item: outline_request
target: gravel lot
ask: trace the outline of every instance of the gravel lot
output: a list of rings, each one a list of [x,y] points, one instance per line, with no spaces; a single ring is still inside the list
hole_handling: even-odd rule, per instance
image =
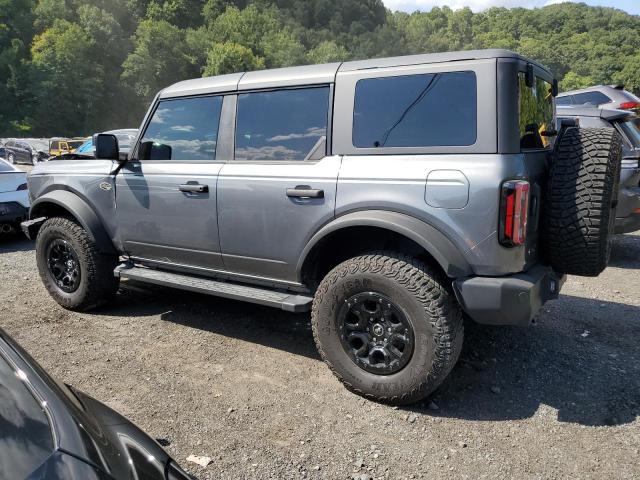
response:
[[[325,478],[329,479],[374,478],[640,478],[640,246],[640,236],[617,236],[611,266],[598,279],[569,278],[559,300],[545,305],[536,325],[527,329],[468,326],[463,356],[447,382],[424,404],[397,409],[362,400],[343,389],[321,362],[313,346],[308,315],[295,315],[257,306],[154,287],[125,284],[113,305],[88,315],[64,311],[48,297],[38,278],[32,243],[20,237],[0,238],[0,322],[49,372],[100,399],[129,417],[154,437],[167,441],[169,453],[197,478]],[[185,460],[191,454],[211,456],[213,461],[206,469]]]

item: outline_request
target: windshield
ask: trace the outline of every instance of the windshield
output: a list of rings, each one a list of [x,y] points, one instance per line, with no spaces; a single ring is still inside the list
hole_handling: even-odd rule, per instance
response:
[[[69,140],[68,145],[70,149],[75,149],[82,145],[83,144],[83,140],[78,140],[80,141],[70,141]]]
[[[633,148],[640,148],[640,118],[634,118],[636,119],[626,121],[619,124],[621,129]]]
[[[551,84],[539,77],[535,77],[535,85],[531,87],[526,86],[526,76],[524,72],[519,72],[518,78],[519,82],[519,119],[520,141],[521,149],[535,149],[552,148],[556,137],[547,134],[555,130],[555,123],[554,104]]]

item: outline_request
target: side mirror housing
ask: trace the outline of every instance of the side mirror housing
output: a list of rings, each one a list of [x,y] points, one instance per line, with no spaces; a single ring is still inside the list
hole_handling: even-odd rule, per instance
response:
[[[527,87],[531,88],[535,86],[535,81],[534,70],[533,65],[529,63],[527,66],[526,70],[525,83]]]
[[[118,142],[117,137],[111,134],[97,134],[93,136],[93,141],[95,149],[95,154],[97,159],[107,159],[120,161]]]

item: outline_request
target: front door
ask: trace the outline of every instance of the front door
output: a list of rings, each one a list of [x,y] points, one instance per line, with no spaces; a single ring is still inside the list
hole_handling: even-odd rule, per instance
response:
[[[251,277],[266,278],[296,283],[296,268],[299,256],[311,236],[334,216],[336,187],[341,158],[327,155],[327,127],[329,120],[330,86],[313,87],[241,93],[237,96],[234,158],[223,166],[218,181],[218,218],[221,246],[225,268],[231,272]]]
[[[222,265],[217,224],[216,183],[222,164],[216,160],[218,129],[223,98],[219,96],[205,96],[183,99],[160,100],[147,126],[133,159],[126,164],[116,177],[116,208],[118,234],[126,252],[135,260],[171,268],[176,267],[197,270],[220,269]]]

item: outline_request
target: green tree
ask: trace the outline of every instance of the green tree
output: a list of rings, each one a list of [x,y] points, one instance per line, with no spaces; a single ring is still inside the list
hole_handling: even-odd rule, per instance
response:
[[[244,46],[233,43],[214,43],[208,52],[206,64],[203,72],[203,76],[213,76],[223,74],[248,71],[260,69],[264,68],[264,59],[255,56],[251,50]]]
[[[35,98],[40,114],[33,117],[33,135],[46,135],[54,131],[64,135],[76,135],[83,134],[100,114],[94,107],[96,95],[103,87],[101,80],[103,76],[102,66],[93,63],[93,43],[89,35],[77,24],[62,20],[56,20],[52,27],[35,37],[31,49]]]
[[[337,44],[333,41],[323,41],[318,45],[307,53],[307,58],[310,63],[315,64],[335,62],[347,60],[349,58],[349,54],[346,48]]]
[[[193,59],[186,42],[185,31],[163,20],[158,21],[146,20],[141,22],[134,37],[134,48],[124,62],[122,76],[123,81],[132,88],[136,95],[140,96],[140,105],[147,104],[160,89],[178,81],[199,76],[201,72],[199,67],[193,63]]]

